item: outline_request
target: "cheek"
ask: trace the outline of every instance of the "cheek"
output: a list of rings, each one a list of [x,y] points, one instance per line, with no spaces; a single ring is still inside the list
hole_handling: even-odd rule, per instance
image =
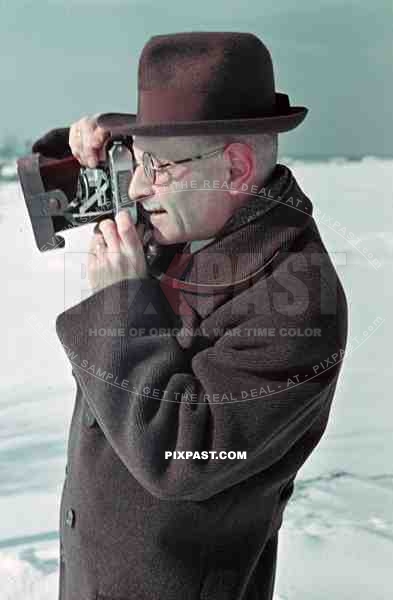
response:
[[[200,202],[197,197],[195,197],[188,191],[179,191],[177,190],[172,193],[170,198],[168,198],[167,207],[171,214],[179,216],[194,214],[198,209],[199,211]]]
[[[206,209],[209,213],[209,215],[217,221],[228,216],[231,210],[227,197],[223,196],[218,189],[216,192],[212,191],[208,198],[206,202]]]
[[[208,222],[210,220],[220,218],[221,215],[226,212],[226,206],[224,205],[219,193],[212,192],[208,193],[204,192],[198,192],[190,199],[189,208],[190,208],[189,213],[194,215],[196,219],[200,221],[203,220]]]
[[[209,192],[197,190],[193,192],[187,191],[182,192],[175,191],[172,198],[168,202],[168,208],[173,218],[183,220],[189,223],[201,223],[209,224],[209,222],[220,222],[224,219],[228,218],[230,211],[230,207],[226,198],[222,196],[218,190]]]

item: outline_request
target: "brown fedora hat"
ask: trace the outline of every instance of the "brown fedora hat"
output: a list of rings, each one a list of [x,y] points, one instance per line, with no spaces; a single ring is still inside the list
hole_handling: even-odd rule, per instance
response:
[[[275,91],[273,66],[270,52],[258,37],[250,33],[226,32],[186,32],[152,37],[143,48],[138,67],[138,114],[106,113],[99,115],[98,124],[110,130],[112,135],[171,136],[184,136],[231,133],[284,132],[296,128],[304,119],[309,109],[299,106],[290,106],[288,96]]]

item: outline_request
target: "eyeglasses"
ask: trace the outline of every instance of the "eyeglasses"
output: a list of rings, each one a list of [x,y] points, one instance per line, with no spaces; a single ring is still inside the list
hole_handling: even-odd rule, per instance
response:
[[[227,147],[225,146],[216,149],[203,154],[196,155],[192,157],[174,161],[169,161],[156,167],[155,165],[158,161],[154,154],[148,152],[144,152],[142,156],[142,161],[141,165],[143,166],[145,176],[148,180],[151,185],[154,185],[156,181],[156,173],[170,166],[176,165],[212,157],[217,154],[218,154]],[[135,160],[135,165],[138,166],[139,162],[138,164]]]

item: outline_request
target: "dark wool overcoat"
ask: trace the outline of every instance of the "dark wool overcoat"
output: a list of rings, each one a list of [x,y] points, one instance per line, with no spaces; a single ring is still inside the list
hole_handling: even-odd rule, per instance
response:
[[[324,433],[341,368],[347,337],[347,304],[344,291],[314,221],[312,203],[300,188],[290,169],[279,163],[265,186],[230,219],[217,238],[193,254],[183,251],[162,274],[150,272],[144,280],[128,279],[100,290],[56,317],[56,332],[68,356],[76,386],[76,399],[70,426],[66,474],[60,506],[60,600],[269,600],[273,597],[279,531],[285,506],[292,494],[296,475]]]

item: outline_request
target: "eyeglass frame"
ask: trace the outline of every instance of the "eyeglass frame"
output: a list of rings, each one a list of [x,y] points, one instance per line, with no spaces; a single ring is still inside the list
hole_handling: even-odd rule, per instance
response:
[[[137,162],[134,154],[134,162],[136,166],[142,165],[144,174],[149,181],[151,185],[154,185],[156,181],[156,173],[170,166],[174,166],[176,165],[212,157],[225,149],[227,145],[221,147],[202,154],[195,155],[191,157],[178,160],[174,161],[169,161],[156,167],[153,164],[153,158],[158,160],[156,156],[150,152],[144,150],[141,163]],[[152,176],[147,172],[146,167],[145,161],[150,159],[150,168],[154,176]]]

